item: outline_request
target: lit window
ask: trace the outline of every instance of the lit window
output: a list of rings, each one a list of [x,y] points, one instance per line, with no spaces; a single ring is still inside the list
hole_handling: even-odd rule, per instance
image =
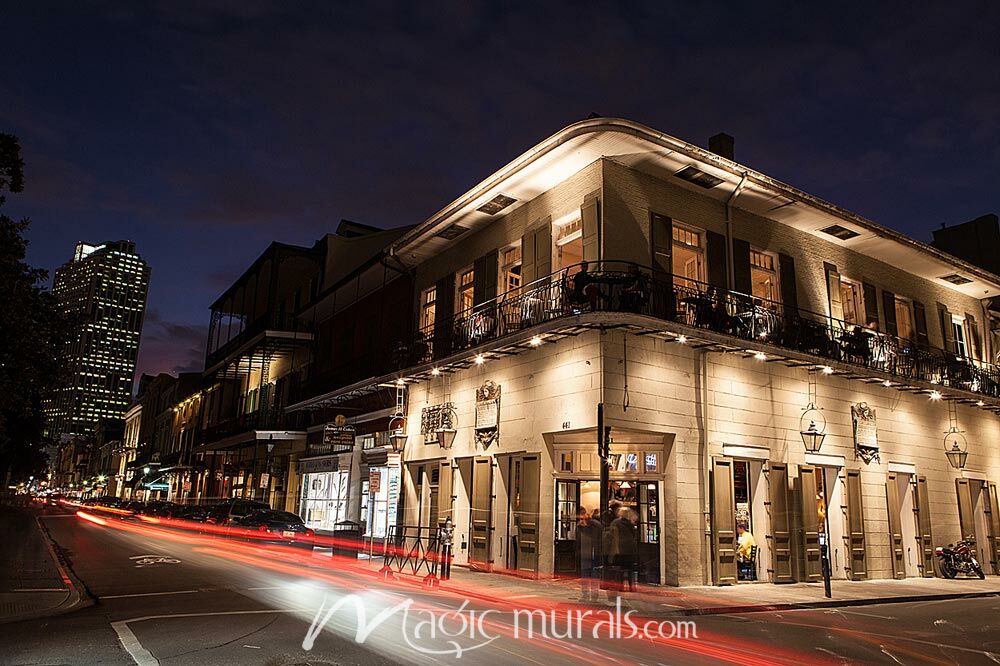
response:
[[[521,272],[522,262],[521,245],[519,243],[511,247],[505,249],[501,252],[500,259],[500,283],[498,286],[499,293],[503,294],[516,295],[517,291],[521,285]]]
[[[432,287],[423,291],[421,298],[421,311],[420,328],[423,333],[428,336],[432,335],[436,313],[436,288]]]
[[[474,270],[470,268],[460,273],[457,288],[456,312],[463,312],[471,309],[474,304]]]
[[[840,286],[844,320],[847,325],[854,325],[863,326],[865,323],[865,315],[863,294],[862,289],[860,284],[841,278]]]
[[[750,257],[752,296],[776,303],[780,301],[780,290],[775,260],[773,255],[759,250],[750,250]]]
[[[681,226],[675,223],[673,227],[673,242],[672,265],[675,285],[686,287],[690,289],[698,289],[698,282],[704,282],[705,263],[701,232]]]
[[[955,343],[955,352],[958,357],[963,358],[969,358],[966,336],[965,335],[965,320],[958,317],[952,317],[953,334]]]
[[[552,222],[552,236],[555,249],[555,271],[570,269],[571,273],[576,272],[578,266],[583,260],[583,246],[582,219],[577,215],[573,215]]]

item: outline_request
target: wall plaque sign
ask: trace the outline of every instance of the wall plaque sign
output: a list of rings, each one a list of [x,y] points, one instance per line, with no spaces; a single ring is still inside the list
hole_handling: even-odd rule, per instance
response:
[[[498,440],[499,434],[499,415],[501,391],[501,386],[488,379],[476,392],[476,403],[475,414],[476,418],[475,429],[476,441],[485,449]]]
[[[452,417],[455,413],[453,403],[447,402],[442,404],[424,407],[421,412],[421,427],[420,432],[424,439],[424,444],[434,444],[438,443],[438,436],[436,431],[441,428],[447,428],[454,427],[452,421]]]
[[[867,464],[879,459],[879,448],[877,439],[876,410],[868,406],[864,401],[851,407],[853,422],[853,429],[856,457],[860,458]]]

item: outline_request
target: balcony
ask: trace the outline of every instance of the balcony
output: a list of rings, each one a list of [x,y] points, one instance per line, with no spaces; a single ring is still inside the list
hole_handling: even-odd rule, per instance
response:
[[[220,315],[214,312],[210,333],[210,349],[206,356],[206,368],[211,369],[230,358],[251,352],[263,343],[279,352],[298,343],[311,342],[313,338],[313,331],[309,325],[292,316],[265,315],[244,326],[241,320],[233,318],[226,324],[219,323]]]
[[[650,269],[621,262],[592,263],[595,268],[582,273],[576,267],[551,275],[451,317],[445,324],[420,331],[412,343],[401,345],[395,361],[398,369],[432,362],[521,332],[541,324],[588,313],[629,313],[678,324],[695,339],[701,330],[727,343],[723,347],[746,352],[757,345],[782,349],[854,368],[857,375],[870,380],[875,374],[905,390],[927,390],[907,386],[912,380],[1000,399],[1000,370],[997,366],[955,356],[946,351],[831,318],[825,315],[682,278],[671,280],[670,275],[656,276]]]
[[[302,430],[304,426],[303,415],[298,413],[284,413],[283,408],[276,407],[251,412],[211,424],[203,430],[201,441],[207,443],[211,443],[225,438],[255,430]]]

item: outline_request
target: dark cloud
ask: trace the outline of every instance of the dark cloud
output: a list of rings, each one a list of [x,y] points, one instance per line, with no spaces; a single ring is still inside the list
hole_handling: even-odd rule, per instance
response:
[[[147,313],[141,337],[140,351],[137,363],[136,376],[166,372],[173,373],[199,371],[204,370],[205,348],[208,335],[207,326],[163,321],[155,308]]]

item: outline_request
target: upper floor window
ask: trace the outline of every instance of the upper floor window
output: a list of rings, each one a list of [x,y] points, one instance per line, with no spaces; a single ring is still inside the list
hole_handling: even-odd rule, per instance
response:
[[[572,215],[560,219],[553,222],[552,236],[555,249],[555,271],[566,269],[580,264],[583,260],[583,240],[582,219],[577,215]]]
[[[777,266],[774,255],[760,250],[751,249],[750,254],[751,278],[752,296],[774,302],[780,301],[780,287],[778,283]]]
[[[474,269],[471,267],[460,272],[457,284],[456,312],[463,312],[471,309],[474,305]]]
[[[848,325],[853,325],[864,326],[866,322],[865,317],[864,301],[862,284],[848,280],[842,277],[840,281],[841,300],[844,322]]]
[[[522,261],[521,245],[518,243],[511,247],[503,249],[500,254],[500,264],[498,292],[501,294],[516,292],[520,287],[522,283],[521,273]]]
[[[419,328],[423,331],[430,333],[433,329],[436,313],[436,287],[431,287],[423,291],[421,295],[420,316]]]
[[[956,355],[960,358],[969,358],[968,347],[965,331],[965,321],[962,317],[952,316],[952,324]]]
[[[675,284],[695,289],[699,286],[695,282],[705,282],[705,263],[703,239],[702,231],[678,225],[675,221],[673,228],[672,270]]]
[[[897,333],[898,337],[905,340],[910,340],[914,338],[915,330],[913,323],[912,310],[909,301],[897,297],[895,300],[895,314]]]

